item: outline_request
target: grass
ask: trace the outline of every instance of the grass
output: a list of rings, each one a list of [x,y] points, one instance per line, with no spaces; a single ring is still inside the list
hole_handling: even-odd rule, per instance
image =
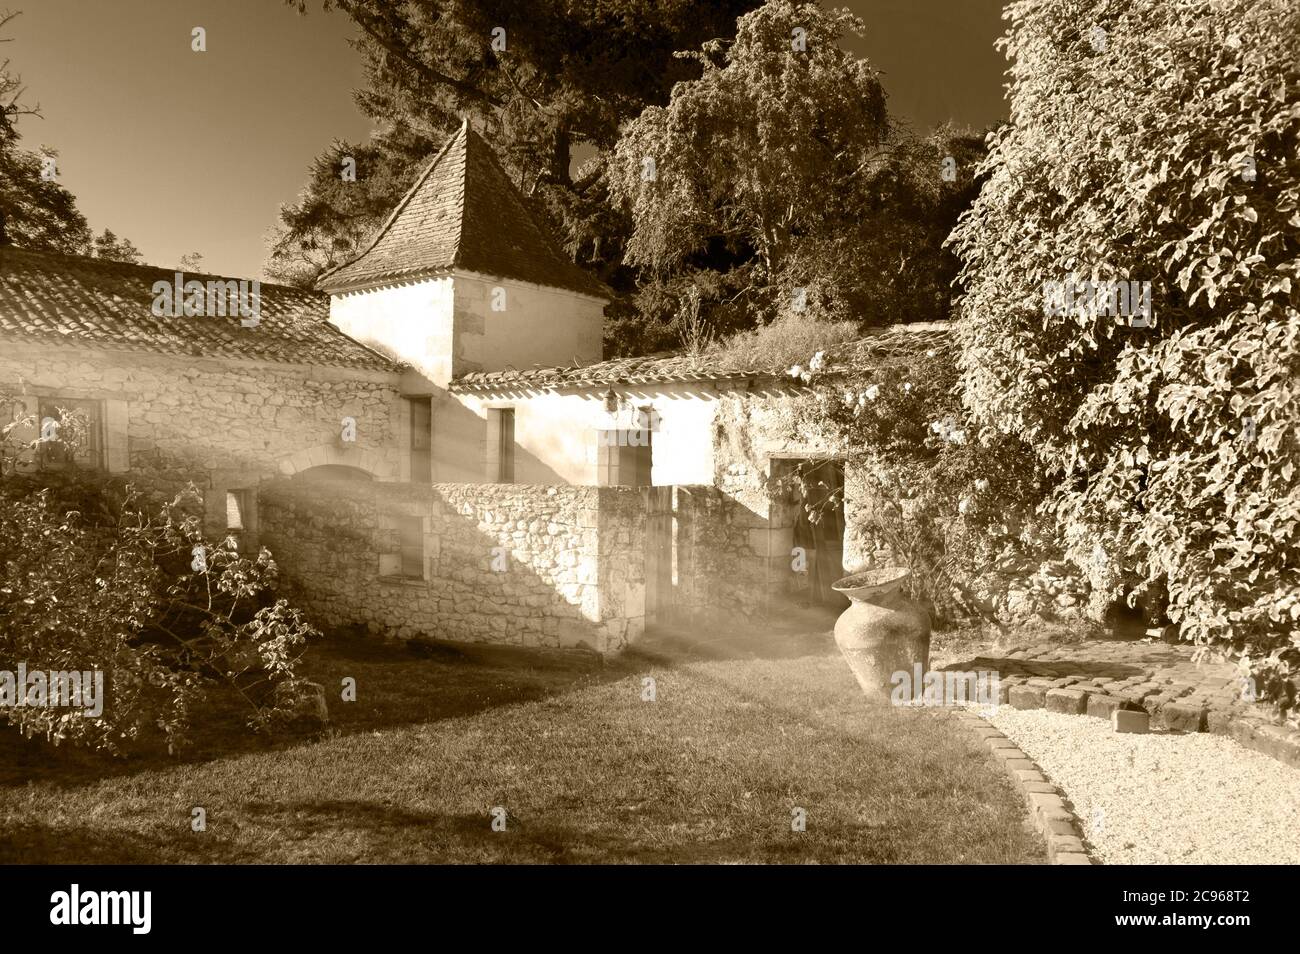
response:
[[[529,665],[492,656],[417,658],[402,650],[365,642],[334,640],[312,649],[308,670],[332,692],[345,675],[357,678],[358,702],[330,702],[334,728],[322,740],[240,741],[222,727],[206,734],[188,761],[115,761],[48,748],[0,731],[0,861],[11,863],[454,863],[605,862],[1040,863],[1043,843],[1025,827],[1022,806],[999,768],[942,713],[871,706],[862,697],[843,662],[826,643],[783,658],[626,657],[610,666]],[[489,812],[497,805],[507,810],[507,831],[493,832]],[[207,831],[189,829],[194,806],[207,810]],[[807,812],[807,831],[791,831],[792,808]],[[641,701],[646,676],[655,679],[656,702]]]

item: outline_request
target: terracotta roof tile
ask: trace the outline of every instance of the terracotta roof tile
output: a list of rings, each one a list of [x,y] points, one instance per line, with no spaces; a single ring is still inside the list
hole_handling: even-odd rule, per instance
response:
[[[0,336],[191,356],[238,358],[391,370],[394,363],[328,324],[329,298],[317,292],[264,283],[259,286],[259,324],[243,328],[239,314],[200,317],[155,315],[153,285],[160,280],[173,285],[176,270],[2,246],[0,250]],[[232,281],[218,276],[185,274],[183,280]]]
[[[745,380],[783,380],[793,384],[784,368],[735,368],[708,354],[698,359],[680,353],[663,353],[655,355],[615,359],[590,365],[558,368],[511,369],[489,372],[473,372],[455,379],[448,389],[460,392],[478,392],[606,387],[612,385],[700,383]],[[873,331],[861,338],[835,348],[830,371],[876,362],[932,346],[945,340],[948,328],[944,322],[897,324]]]
[[[367,247],[351,261],[322,274],[316,285],[322,290],[339,291],[458,268],[479,273],[565,289],[609,300],[613,292],[575,263],[559,248],[531,212],[485,142],[465,123],[431,161]]]

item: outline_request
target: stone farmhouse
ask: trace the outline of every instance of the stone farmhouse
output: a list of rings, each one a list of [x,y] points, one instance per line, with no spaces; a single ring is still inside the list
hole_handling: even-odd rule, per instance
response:
[[[89,438],[74,460],[57,440],[22,461],[23,468],[92,467],[159,492],[193,481],[203,493],[209,531],[273,550],[288,595],[323,627],[357,626],[390,639],[428,638],[614,652],[657,624],[717,626],[763,617],[791,603],[839,600],[827,584],[876,553],[845,528],[843,513],[810,527],[800,501],[772,481],[800,461],[817,461],[829,486],[847,479],[831,448],[793,428],[790,407],[803,385],[771,370],[724,370],[681,355],[601,361],[603,309],[613,294],[565,255],[529,210],[486,144],[466,123],[431,161],[367,247],[351,261],[322,275],[314,292],[262,283],[255,324],[232,313],[189,315],[155,308],[154,285],[175,281],[170,270],[0,246],[0,394],[13,400],[12,415],[46,421],[61,408],[81,410],[90,422]],[[942,329],[898,327],[862,342],[867,356]]]

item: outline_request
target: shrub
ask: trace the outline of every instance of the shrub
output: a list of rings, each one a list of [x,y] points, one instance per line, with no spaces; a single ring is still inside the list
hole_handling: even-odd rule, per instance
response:
[[[786,312],[767,325],[736,334],[712,347],[709,352],[710,359],[723,369],[758,369],[774,372],[784,371],[793,366],[804,366],[817,351],[829,351],[860,337],[859,325],[854,322],[819,321],[798,313]]]
[[[1046,508],[1076,564],[1094,563],[1116,592],[1168,615],[1186,639],[1249,659],[1265,696],[1290,706],[1300,668],[1300,490],[1297,486],[1300,355],[1300,68],[1296,55],[1300,7],[1290,0],[1083,0],[1036,0],[1011,4],[1005,47],[1011,61],[1011,123],[991,135],[982,193],[951,239],[963,261],[959,364],[965,406],[981,427],[1030,440],[1053,489]],[[1084,307],[1060,316],[1044,308],[1043,284],[1071,280],[1150,281],[1155,324],[1143,328]]]
[[[74,470],[58,473],[12,474],[0,480],[0,671],[15,672],[21,662],[28,672],[71,671],[104,673],[103,714],[95,718],[79,708],[31,705],[0,707],[0,716],[27,734],[116,753],[159,740],[173,751],[185,742],[195,706],[209,689],[221,685],[246,703],[252,726],[268,727],[292,707],[295,693],[305,687],[296,669],[307,638],[315,632],[295,609],[270,596],[277,569],[267,549],[250,558],[239,553],[233,540],[205,540],[197,514],[202,502],[193,486],[151,514],[128,486],[123,493],[100,475]],[[14,461],[14,427],[6,427],[0,447]],[[65,438],[75,429],[59,427]]]

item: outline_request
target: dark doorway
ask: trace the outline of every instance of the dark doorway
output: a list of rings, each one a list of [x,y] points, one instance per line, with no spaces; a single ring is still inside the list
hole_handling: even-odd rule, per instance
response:
[[[843,462],[839,460],[783,458],[772,460],[772,472],[777,481],[777,498],[772,501],[773,527],[791,526],[794,551],[791,556],[791,568],[797,573],[806,573],[806,595],[814,603],[839,607],[846,604],[845,598],[830,587],[844,575],[843,561],[845,526]]]
[[[597,484],[603,486],[634,486],[643,487],[652,485],[653,461],[652,432],[648,429],[605,429],[598,432]]]

